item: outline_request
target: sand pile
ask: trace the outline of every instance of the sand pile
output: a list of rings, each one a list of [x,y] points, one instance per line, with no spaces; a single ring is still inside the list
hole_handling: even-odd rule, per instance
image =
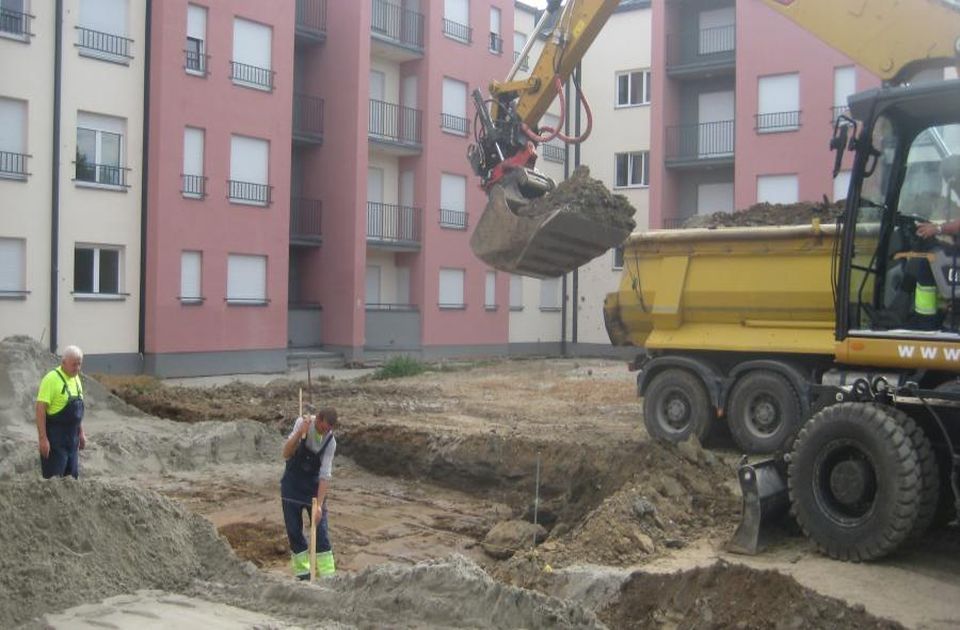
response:
[[[755,226],[778,225],[808,225],[815,219],[819,219],[822,224],[833,224],[843,212],[843,201],[832,203],[801,202],[790,204],[757,203],[745,209],[732,212],[718,212],[708,215],[693,216],[683,222],[682,228],[750,227]]]

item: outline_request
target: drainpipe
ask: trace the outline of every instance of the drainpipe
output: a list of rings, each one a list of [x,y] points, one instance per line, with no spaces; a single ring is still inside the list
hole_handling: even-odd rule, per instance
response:
[[[139,299],[138,334],[138,351],[141,361],[140,369],[143,370],[143,363],[145,351],[145,331],[147,252],[148,184],[150,110],[150,92],[152,13],[153,0],[146,0],[144,48],[143,111],[141,179],[140,248]]]
[[[578,290],[579,278],[579,268],[573,269],[572,288],[573,292],[572,301],[572,322],[571,324],[572,340],[575,347],[578,342],[578,316],[579,294]],[[575,125],[575,137],[579,137],[581,133],[581,98],[582,72],[581,63],[578,61],[575,71],[577,93],[576,98]],[[574,166],[579,167],[581,163],[581,147],[579,142],[574,147]]]
[[[567,357],[567,311],[568,313],[567,300],[568,295],[567,288],[567,274],[562,275],[561,302],[561,326],[560,337],[561,341],[560,348],[561,356]],[[565,144],[564,167],[564,180],[568,179],[570,174],[569,163],[569,144]],[[568,77],[564,92],[565,104],[564,102],[565,111],[570,112],[570,80]],[[566,127],[565,131],[568,136],[570,132],[569,126],[569,117],[563,122]]]
[[[61,106],[62,70],[63,4],[63,0],[56,0],[55,11],[55,35],[53,115],[51,212],[51,223],[50,298],[49,325],[50,329],[49,350],[56,355],[58,342],[59,241],[60,168]]]

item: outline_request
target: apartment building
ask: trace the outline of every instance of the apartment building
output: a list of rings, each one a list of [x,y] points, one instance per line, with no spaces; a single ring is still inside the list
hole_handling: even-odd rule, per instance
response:
[[[832,179],[832,159],[827,147],[833,121],[844,110],[848,94],[879,85],[877,78],[758,0],[714,1],[652,0],[653,73],[651,192],[650,226],[673,227],[693,215],[745,208],[757,202],[787,203],[845,197],[849,174]]]
[[[128,359],[137,355],[139,340],[143,123],[146,14],[142,3],[125,0],[80,0],[68,3],[33,0],[4,0],[0,9],[0,300],[0,316],[4,334],[28,334],[56,350],[70,343],[95,350],[99,358],[91,363],[94,368],[125,369]]]

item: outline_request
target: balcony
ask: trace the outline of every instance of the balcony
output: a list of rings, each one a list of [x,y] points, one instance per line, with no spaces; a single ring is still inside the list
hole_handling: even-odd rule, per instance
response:
[[[735,122],[731,120],[668,127],[666,131],[665,164],[671,167],[694,167],[733,164],[734,154]]]
[[[26,154],[18,153],[14,152],[0,151],[0,179],[26,180],[29,174],[27,171],[27,161],[30,156]]]
[[[274,87],[274,80],[275,72],[267,68],[263,68],[231,60],[230,62],[231,68],[230,77],[235,85],[251,88],[264,91],[272,92]]]
[[[290,207],[290,244],[295,245],[318,246],[322,240],[321,222],[322,212],[322,204],[321,200],[301,197],[292,197]]]
[[[501,36],[496,33],[492,32],[489,35],[489,51],[495,54],[499,55],[503,53],[503,40]]]
[[[319,44],[326,40],[326,0],[296,0],[295,35],[295,43],[305,45]]]
[[[228,188],[228,198],[230,202],[245,205],[267,206],[272,203],[272,186],[266,184],[234,180],[227,180]]]
[[[182,174],[182,186],[181,193],[184,198],[195,199],[201,199],[205,198],[207,194],[206,187],[207,177],[202,175],[188,174]]]
[[[732,74],[735,68],[736,34],[736,25],[690,30],[668,35],[666,39],[666,58],[668,75],[674,77],[697,78],[720,74]]]
[[[366,232],[368,244],[377,248],[398,251],[419,250],[421,242],[421,209],[417,208],[379,202],[367,202],[367,225]]]
[[[323,143],[323,125],[324,103],[323,99],[303,94],[294,94],[293,103],[293,139],[295,143],[307,145],[318,145]]]
[[[3,36],[28,42],[30,37],[34,34],[30,31],[31,25],[31,21],[34,16],[23,12],[1,7],[0,8],[0,36]]]
[[[541,155],[545,160],[558,163],[562,163],[565,161],[566,153],[566,148],[565,144],[554,140],[544,144],[539,145],[539,151]]]
[[[387,152],[399,155],[417,155],[422,151],[421,111],[381,101],[370,99],[369,106],[368,135],[371,142],[378,144]]]
[[[128,65],[133,56],[132,51],[133,40],[123,36],[98,31],[78,26],[76,29],[78,36],[76,45],[81,55]]]
[[[94,163],[81,159],[75,162],[75,182],[85,184],[109,188],[122,189],[128,188],[127,173],[131,170],[117,165]]]
[[[209,61],[209,55],[203,54],[194,50],[184,50],[185,59],[184,64],[184,70],[189,74],[202,77],[206,77],[208,73]]]
[[[445,131],[458,135],[465,136],[469,135],[470,126],[470,122],[468,118],[445,113],[441,113],[441,128]]]
[[[439,211],[439,225],[443,228],[458,230],[467,230],[468,226],[468,217],[467,212],[460,210],[454,210],[441,208]]]
[[[759,114],[755,114],[755,130],[760,134],[785,132],[798,130],[800,126],[800,118],[801,110],[796,111],[774,112]]]
[[[399,63],[422,58],[424,53],[424,17],[421,13],[403,8],[387,0],[372,0],[371,34],[372,40],[372,54],[392,60]]]
[[[442,19],[442,31],[445,36],[456,41],[469,45],[472,41],[472,29],[470,26],[458,23],[447,19]]]
[[[528,57],[525,56],[517,68],[522,71],[528,71],[529,69]],[[520,57],[520,51],[514,51],[514,55],[513,55],[515,64]]]

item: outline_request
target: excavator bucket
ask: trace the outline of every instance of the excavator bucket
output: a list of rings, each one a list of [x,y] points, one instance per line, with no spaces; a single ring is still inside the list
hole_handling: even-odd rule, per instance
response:
[[[779,521],[786,515],[789,505],[789,499],[787,485],[786,467],[782,459],[770,459],[750,464],[743,461],[738,470],[738,477],[741,489],[743,502],[741,521],[733,537],[727,544],[727,550],[733,553],[755,555],[766,545],[771,525]]]
[[[565,203],[532,216],[523,216],[523,207],[515,209],[508,203],[507,194],[501,185],[493,185],[490,190],[488,203],[471,237],[471,248],[478,257],[492,267],[502,271],[536,277],[557,277],[586,263],[608,250],[621,244],[630,234],[633,226],[614,223],[605,223],[587,208]]]

